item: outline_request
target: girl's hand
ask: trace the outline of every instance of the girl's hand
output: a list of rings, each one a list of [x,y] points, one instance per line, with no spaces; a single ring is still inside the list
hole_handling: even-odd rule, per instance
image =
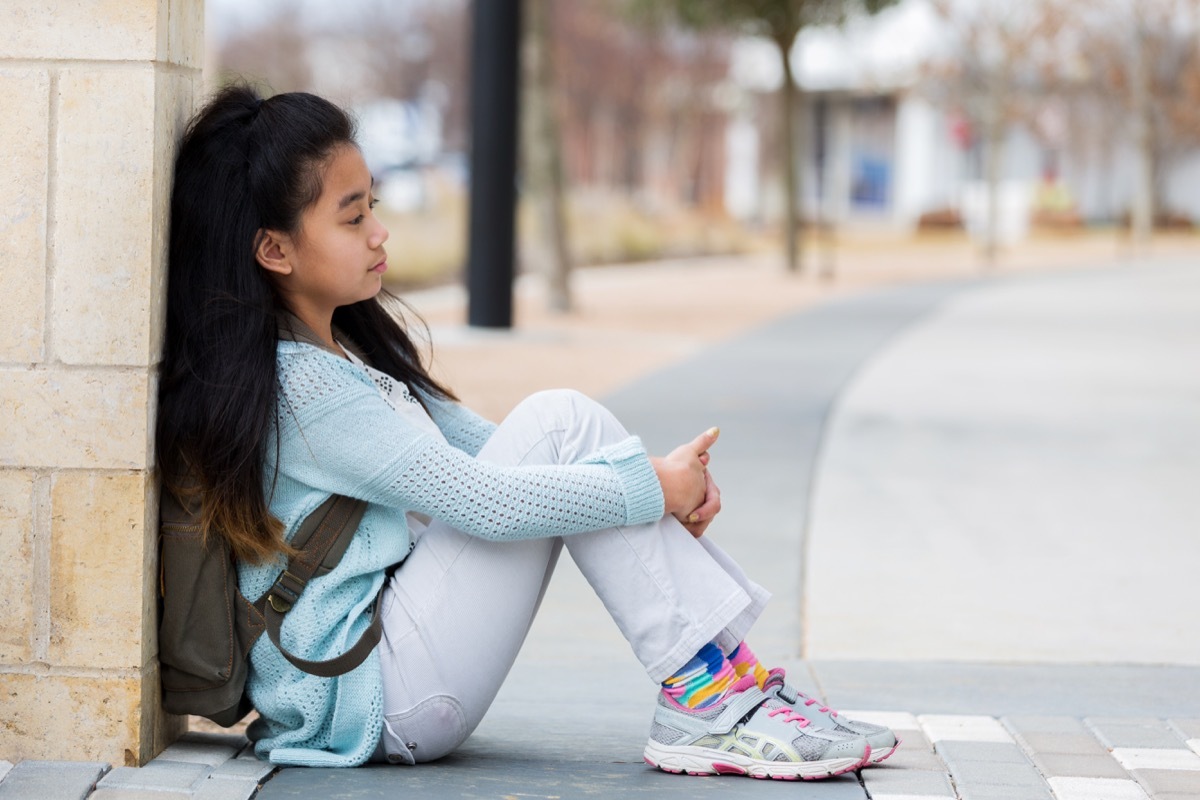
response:
[[[719,436],[719,429],[714,427],[703,433],[691,442],[676,448],[664,458],[650,458],[663,490],[665,512],[673,515],[686,525],[699,526],[700,534],[719,508],[719,492],[707,473],[706,467],[710,459],[708,450]]]
[[[676,515],[683,526],[696,538],[701,538],[708,526],[721,509],[720,490],[714,482],[710,473],[706,471],[706,491],[705,498],[701,506],[685,517]]]

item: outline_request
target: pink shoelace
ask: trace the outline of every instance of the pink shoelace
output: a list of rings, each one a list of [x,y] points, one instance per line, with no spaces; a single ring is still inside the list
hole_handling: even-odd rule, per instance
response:
[[[788,687],[794,692],[797,698],[804,701],[805,706],[811,706],[818,703],[819,701],[804,694],[793,687]],[[782,668],[775,668],[770,671],[770,679],[778,676],[779,682],[786,687],[786,671]],[[836,718],[839,712],[823,705],[818,708],[821,713],[827,713]]]
[[[779,714],[784,714],[784,723],[797,723],[800,728],[804,728],[810,724],[810,721],[800,715],[791,709],[785,706],[779,706],[768,711],[768,717],[774,717]]]

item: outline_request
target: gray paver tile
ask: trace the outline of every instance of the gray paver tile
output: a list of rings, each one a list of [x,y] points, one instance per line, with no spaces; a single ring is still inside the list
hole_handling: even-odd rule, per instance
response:
[[[1181,719],[1172,719],[1168,720],[1169,724],[1173,726],[1185,739],[1200,739],[1200,718],[1185,718]]]
[[[977,785],[1012,786],[1034,788],[1046,786],[1045,780],[1032,765],[1026,765],[1010,763],[962,762],[951,766],[951,774],[958,787]]]
[[[1031,732],[1018,734],[1019,739],[1026,749],[1035,753],[1055,754],[1085,756],[1108,756],[1108,749],[1096,737],[1089,733],[1041,733]]]
[[[872,770],[896,770],[901,769],[944,772],[948,769],[942,759],[931,750],[907,750],[903,744],[894,754]]]
[[[904,750],[911,751],[916,750],[933,751],[933,745],[923,732],[910,730],[906,731],[894,731],[901,741],[900,750]]]
[[[109,769],[108,763],[92,762],[60,762],[27,760],[16,764],[0,784],[0,800],[44,800],[48,798],[60,798],[67,800],[87,797],[97,782]]]
[[[0,781],[3,781],[4,778],[13,767],[13,765],[11,762],[4,760],[0,760]]]
[[[1054,800],[1047,787],[1018,786],[1010,786],[987,784],[978,785],[959,785],[958,789],[960,800]]]
[[[1169,792],[1167,793],[1155,793],[1153,796],[1153,800],[1197,800],[1197,794],[1192,792],[1182,793]]]
[[[1153,769],[1136,770],[1131,773],[1139,782],[1153,792],[1156,798],[1159,793],[1170,792],[1190,792],[1200,798],[1200,771]]]
[[[1035,753],[1032,758],[1035,765],[1046,777],[1081,777],[1122,779],[1129,775],[1109,754],[1081,755],[1057,753]]]
[[[872,798],[880,794],[910,796],[948,797],[955,799],[956,795],[948,773],[942,772],[929,772],[902,770],[884,770],[873,768],[862,771],[862,778]]]
[[[259,788],[259,780],[247,778],[229,778],[211,777],[200,784],[192,800],[247,800],[254,795]]]
[[[1183,746],[1183,742],[1179,735],[1165,721],[1152,718],[1121,718],[1091,717],[1084,720],[1108,748],[1170,748]]]
[[[1029,765],[1029,760],[1016,744],[963,741],[941,741],[937,747],[937,751],[944,761],[953,767],[956,763],[975,762],[994,764],[998,763],[1020,765]]]
[[[199,764],[214,767],[236,756],[237,748],[225,744],[192,742],[180,740],[171,745],[156,757],[154,761],[167,761]]]
[[[101,788],[89,795],[87,800],[182,800],[193,797],[192,792],[185,790],[174,790],[164,789],[160,790],[141,788]]]
[[[211,772],[211,768],[202,764],[156,760],[141,768],[121,767],[114,769],[100,781],[97,788],[149,789],[172,790],[189,790]]]
[[[231,759],[216,767],[211,774],[211,777],[232,779],[252,779],[259,782],[276,770],[276,766],[270,763],[257,760],[239,759]]]
[[[1087,730],[1081,720],[1075,717],[1061,716],[1017,715],[1005,717],[1001,720],[1008,727],[1024,736],[1030,734],[1086,734]]]

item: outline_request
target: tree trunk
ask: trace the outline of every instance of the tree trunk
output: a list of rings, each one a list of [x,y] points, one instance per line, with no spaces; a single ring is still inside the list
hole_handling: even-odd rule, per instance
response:
[[[1000,86],[1001,78],[993,77],[990,83],[985,125],[985,137],[986,149],[985,154],[984,177],[986,189],[986,215],[982,256],[985,268],[995,267],[997,261],[999,232],[999,196],[1000,172],[1003,161],[1004,149],[1003,96]]]
[[[1149,77],[1145,59],[1143,32],[1139,24],[1133,34],[1133,44],[1131,84],[1133,113],[1134,143],[1138,158],[1131,215],[1131,230],[1134,254],[1142,255],[1149,249],[1153,228],[1154,206],[1154,151],[1151,126],[1151,111]]]
[[[792,39],[776,38],[775,43],[779,53],[783,70],[783,84],[780,90],[782,123],[782,146],[784,158],[784,183],[785,205],[784,225],[786,266],[790,272],[800,272],[801,246],[798,227],[799,221],[800,180],[795,125],[797,92],[789,57]]]
[[[527,119],[522,128],[526,133],[524,140],[525,181],[530,199],[536,209],[537,231],[528,251],[535,269],[545,276],[548,309],[564,313],[571,309],[570,273],[571,267],[565,209],[564,173],[560,145],[560,132],[555,103],[555,88],[550,20],[551,4],[549,0],[525,0],[525,18],[529,22],[524,39],[524,77]]]

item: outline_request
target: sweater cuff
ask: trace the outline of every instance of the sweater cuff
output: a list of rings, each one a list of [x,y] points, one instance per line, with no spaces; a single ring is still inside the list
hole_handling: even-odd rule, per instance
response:
[[[633,525],[656,521],[664,515],[664,499],[660,483],[640,438],[635,435],[622,441],[602,448],[588,460],[597,459],[609,464],[614,470],[623,490],[626,506],[626,524]]]

